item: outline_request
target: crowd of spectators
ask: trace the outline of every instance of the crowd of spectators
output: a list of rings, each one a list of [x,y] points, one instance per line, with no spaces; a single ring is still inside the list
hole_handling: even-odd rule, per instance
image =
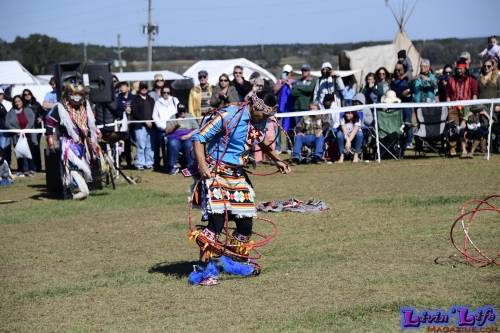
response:
[[[180,102],[160,73],[154,76],[154,87],[150,91],[146,82],[134,82],[131,89],[128,82],[119,82],[114,76],[115,100],[111,103],[101,103],[94,106],[97,124],[108,124],[125,119],[132,121],[124,131],[128,133],[121,140],[124,145],[123,159],[128,167],[139,170],[152,169],[170,174],[176,174],[181,166],[192,166],[191,137],[199,125],[199,121],[184,118],[202,117],[211,111],[229,104],[247,101],[252,91],[267,90],[276,94],[280,113],[323,109],[354,105],[368,105],[359,112],[279,118],[279,124],[287,135],[280,135],[276,122],[270,122],[267,135],[276,136],[272,146],[278,151],[290,153],[293,163],[320,163],[326,160],[341,163],[350,157],[355,164],[363,158],[362,153],[367,141],[363,129],[373,125],[374,117],[370,104],[407,102],[428,103],[500,97],[500,79],[498,73],[500,50],[495,36],[488,38],[488,45],[479,55],[482,66],[477,78],[470,72],[471,56],[468,52],[461,53],[453,64],[447,64],[441,69],[433,68],[429,59],[422,59],[415,77],[412,62],[403,49],[395,57],[392,72],[382,66],[373,73],[367,73],[361,83],[356,82],[354,76],[341,77],[330,62],[323,62],[319,78],[313,77],[310,64],[303,64],[300,68],[301,75],[295,75],[291,65],[285,65],[276,84],[272,84],[255,73],[247,80],[243,75],[243,67],[235,66],[232,73],[233,81],[227,73],[221,74],[215,87],[209,84],[207,71],[199,71],[197,84],[190,90],[186,106]],[[489,105],[449,107],[447,121],[451,130],[449,156],[473,157],[477,149],[483,149],[489,121],[493,121],[496,141],[492,148],[497,149],[500,144],[500,135],[496,120],[500,112],[500,105],[494,106],[494,119],[489,119]],[[0,129],[23,129],[42,128],[45,116],[57,102],[56,86],[53,78],[50,82],[53,90],[47,94],[42,102],[37,101],[29,89],[7,101],[3,92],[0,88]],[[40,149],[41,134],[26,135],[33,159],[22,158],[17,161],[18,176],[31,176],[42,169]],[[20,136],[16,134],[0,133],[1,164],[11,165],[12,149]],[[402,108],[403,120],[407,127],[404,145],[406,149],[413,149],[414,108]],[[116,131],[114,125],[102,129],[103,134]],[[262,162],[261,157],[255,156],[255,162]],[[135,156],[132,156],[132,146],[135,146]]]

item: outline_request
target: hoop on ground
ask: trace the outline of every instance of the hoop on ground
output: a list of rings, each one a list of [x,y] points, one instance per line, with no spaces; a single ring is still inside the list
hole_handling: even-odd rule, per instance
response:
[[[500,251],[497,251],[494,255],[494,250],[488,249],[490,253],[480,248],[478,242],[473,241],[471,234],[471,227],[475,219],[478,224],[477,219],[481,216],[485,216],[485,214],[491,213],[495,214],[496,220],[498,222],[500,216],[496,215],[496,214],[500,214],[500,206],[496,205],[500,203],[500,195],[492,195],[480,200],[473,199],[465,202],[461,208],[460,215],[456,218],[451,227],[450,234],[450,240],[452,244],[462,255],[465,259],[468,265],[476,267],[482,267],[490,265],[500,266]],[[458,230],[455,230],[457,225],[460,225],[463,233],[463,242],[461,242],[453,235]],[[489,234],[494,237],[494,233]],[[496,246],[498,246],[498,242],[496,242]]]

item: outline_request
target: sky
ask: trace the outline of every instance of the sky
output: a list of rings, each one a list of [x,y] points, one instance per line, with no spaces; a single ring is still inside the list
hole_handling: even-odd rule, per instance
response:
[[[398,27],[384,0],[231,0],[184,0],[180,1],[162,0],[152,0],[152,21],[159,26],[159,34],[155,37],[154,46],[238,45],[282,43],[337,43],[369,41],[392,40]],[[142,32],[142,27],[147,21],[147,0],[26,0],[20,1],[0,0],[0,7],[4,14],[0,23],[0,38],[11,43],[18,35],[24,37],[34,33],[45,34],[66,42],[98,44],[107,46],[116,45],[117,34],[121,33],[122,46],[146,46],[146,37]],[[500,33],[500,27],[497,22],[500,8],[500,0],[389,0],[389,2],[398,13],[405,1],[410,8],[416,2],[415,9],[405,28],[411,39],[419,39],[481,37]]]

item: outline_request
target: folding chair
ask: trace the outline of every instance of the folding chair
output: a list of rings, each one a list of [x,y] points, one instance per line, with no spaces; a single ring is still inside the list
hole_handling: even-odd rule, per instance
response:
[[[378,126],[378,131],[380,147],[380,157],[383,158],[389,155],[394,159],[399,160],[404,154],[405,126],[404,126],[402,109],[388,109],[384,111],[380,110],[377,114]]]
[[[417,129],[414,134],[415,140],[415,154],[421,155],[425,155],[425,149],[427,149],[445,157],[447,153],[449,146],[448,136],[446,134],[446,128],[448,113],[447,107],[430,107],[428,108],[417,108],[416,114],[417,124]]]

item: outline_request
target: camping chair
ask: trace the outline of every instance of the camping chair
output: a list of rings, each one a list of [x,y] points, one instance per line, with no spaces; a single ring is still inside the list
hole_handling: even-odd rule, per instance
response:
[[[419,108],[416,110],[417,128],[414,134],[415,140],[415,154],[421,155],[425,154],[424,150],[426,148],[440,155],[446,156],[449,144],[445,129],[448,115],[448,111],[446,107],[431,107],[427,108]]]
[[[394,159],[399,160],[404,154],[405,127],[403,120],[402,109],[389,109],[384,111],[380,110],[377,114],[378,126],[378,131],[380,147],[380,157],[383,158],[389,155]]]

